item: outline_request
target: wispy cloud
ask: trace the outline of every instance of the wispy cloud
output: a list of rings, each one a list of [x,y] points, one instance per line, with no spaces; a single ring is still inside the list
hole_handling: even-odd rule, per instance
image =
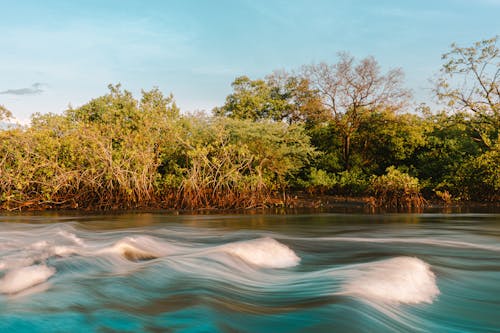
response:
[[[0,94],[9,95],[32,95],[39,94],[43,92],[44,92],[44,86],[46,86],[42,83],[36,82],[38,83],[35,83],[30,87],[14,89],[9,89],[2,91],[0,91]]]

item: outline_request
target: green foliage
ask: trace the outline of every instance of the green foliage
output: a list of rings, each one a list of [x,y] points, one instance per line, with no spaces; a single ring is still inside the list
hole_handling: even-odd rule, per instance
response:
[[[0,121],[8,119],[12,117],[12,113],[4,106],[0,104]]]
[[[169,130],[174,124],[174,120],[166,116],[175,115],[176,109],[172,99],[163,99],[157,90],[144,93],[140,104],[129,92],[121,91],[119,86],[110,86],[110,94],[97,98],[77,109],[70,109],[63,115],[33,115],[31,127],[22,130],[18,129],[2,132],[3,138],[1,148],[3,158],[0,162],[2,176],[0,184],[4,199],[0,204],[5,207],[42,206],[86,207],[101,208],[140,206],[154,201],[157,196],[159,174],[158,168],[167,150],[159,149],[168,142],[175,142]]]
[[[252,80],[246,76],[237,77],[232,84],[234,92],[227,96],[224,106],[213,109],[215,116],[222,116],[239,119],[249,119],[254,121],[264,119],[278,121],[285,121],[290,124],[300,122],[305,122],[309,124],[313,124],[321,119],[323,110],[317,96],[309,87],[308,80],[290,75],[284,72],[276,72],[264,79]]]
[[[243,75],[233,82],[233,90],[223,106],[214,109],[215,116],[181,114],[172,96],[164,96],[157,88],[142,92],[139,100],[119,85],[109,85],[109,92],[63,114],[33,114],[31,126],[0,129],[0,208],[13,209],[53,207],[103,209],[150,206],[184,208],[234,208],[266,206],[286,199],[289,189],[354,196],[373,194],[376,206],[407,207],[421,206],[425,202],[422,195],[449,203],[453,200],[500,201],[500,139],[499,52],[496,37],[465,48],[453,45],[451,51],[444,55],[445,62],[436,90],[437,96],[448,103],[449,112],[432,113],[425,105],[419,107],[420,113],[401,113],[410,93],[401,86],[402,72],[396,68],[382,75],[377,62],[370,57],[358,61],[343,53],[337,63],[306,66],[300,76],[278,71],[262,79],[252,80]],[[0,121],[11,118],[13,113],[0,105]]]
[[[193,116],[181,116],[171,96],[166,98],[156,89],[142,93],[142,98],[137,100],[128,92],[117,86],[110,86],[110,93],[92,100],[79,108],[68,110],[64,115],[34,114],[30,127],[0,131],[0,194],[0,204],[3,208],[46,207],[112,208],[154,205],[183,208],[234,208],[266,205],[276,191],[282,193],[297,176],[300,171],[316,154],[302,125],[267,121],[254,122],[250,120]]]
[[[343,167],[341,154],[342,144],[339,134],[335,126],[330,123],[323,123],[325,124],[318,125],[308,129],[307,133],[311,138],[311,142],[321,153],[314,162],[314,166],[318,169],[322,169],[331,173],[336,173],[342,171]]]
[[[386,169],[386,174],[379,176],[373,176],[370,183],[370,190],[375,198],[375,205],[378,207],[387,207],[404,208],[419,207],[423,205],[425,201],[420,193],[420,189],[419,180],[391,166]]]
[[[340,172],[339,174],[339,178],[337,183],[338,193],[345,195],[356,196],[364,195],[368,189],[369,183],[365,174],[361,170],[357,168],[353,168],[353,169]]]
[[[335,176],[326,172],[325,170],[319,169],[314,168],[314,167],[310,169],[307,180],[298,180],[298,184],[303,188],[307,190],[307,192],[312,194],[315,193],[323,194],[328,191],[332,190],[337,183],[337,180]]]
[[[214,114],[221,116],[228,116],[241,119],[250,119],[255,120],[263,118],[273,118],[275,111],[275,104],[279,103],[279,101],[273,99],[270,94],[271,90],[264,80],[252,80],[246,76],[239,77],[231,84],[235,92],[226,98],[226,103],[223,107],[214,109]]]
[[[456,177],[454,178],[456,187],[460,198],[475,201],[500,201],[500,144],[497,143],[492,149],[482,154],[476,158],[471,158],[466,161],[458,171]]]
[[[497,45],[499,36],[477,42],[469,47],[460,47],[453,43],[450,51],[442,56],[446,62],[441,69],[441,75],[437,81],[436,90],[436,95],[454,111],[460,111],[472,115],[469,120],[476,139],[480,140],[486,147],[492,147],[498,138],[500,126],[500,50]]]
[[[192,144],[187,152],[189,163],[186,174],[181,186],[181,206],[190,208],[201,207],[221,207],[225,208],[244,207],[251,207],[264,205],[270,200],[272,192],[284,189],[308,159],[314,156],[315,152],[304,132],[303,128],[297,125],[287,125],[283,123],[263,122],[254,122],[247,120],[221,118],[203,120],[194,126],[190,134]]]
[[[411,93],[402,86],[403,74],[400,69],[391,69],[386,74],[382,74],[378,62],[372,57],[367,57],[359,61],[347,53],[339,53],[339,60],[333,64],[321,63],[303,67],[303,77],[309,81],[311,86],[317,93],[322,106],[328,113],[328,119],[336,128],[342,143],[341,150],[341,155],[343,162],[344,170],[350,170],[355,164],[352,158],[356,151],[353,146],[354,139],[364,121],[373,112],[386,109],[396,112],[402,109],[407,103]]]
[[[409,168],[414,164],[413,156],[416,151],[425,145],[425,131],[423,120],[414,114],[398,114],[389,109],[370,113],[361,124],[357,134],[353,139],[353,144],[358,157],[360,166],[366,173],[373,174],[381,174],[391,165],[405,166]]]
[[[423,128],[425,136],[425,144],[415,151],[413,162],[419,178],[422,179],[425,185],[422,190],[425,194],[430,195],[435,191],[448,191],[455,197],[463,197],[463,190],[457,177],[459,171],[469,159],[479,156],[481,152],[481,146],[478,141],[473,138],[469,125],[464,115],[460,113],[449,115],[443,112],[433,115],[428,113],[424,119]]]

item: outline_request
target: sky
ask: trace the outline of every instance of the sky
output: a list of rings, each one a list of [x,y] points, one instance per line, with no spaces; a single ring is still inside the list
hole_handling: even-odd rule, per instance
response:
[[[425,102],[432,104],[431,80],[438,72],[442,64],[441,55],[448,51],[453,41],[463,46],[500,34],[500,0],[226,0],[134,0],[20,0],[0,0],[0,103],[8,108],[20,122],[27,122],[32,113],[62,112],[70,105],[76,107],[107,92],[107,84],[119,83],[139,98],[141,89],[157,87],[166,94],[173,93],[177,103],[184,112],[203,110],[209,111],[215,106],[223,104],[226,96],[231,92],[231,83],[237,76],[246,75],[253,79],[261,78],[279,69],[294,70],[303,65],[324,61],[330,63],[336,62],[338,52],[347,51],[357,58],[374,56],[384,71],[400,66],[406,74],[405,85],[413,91],[415,103]]]

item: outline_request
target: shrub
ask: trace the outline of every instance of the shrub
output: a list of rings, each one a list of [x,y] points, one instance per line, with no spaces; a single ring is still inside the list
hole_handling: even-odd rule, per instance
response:
[[[347,170],[339,173],[339,177],[337,187],[338,192],[344,195],[348,195],[357,196],[365,194],[368,188],[369,184],[366,177],[360,169],[356,169]]]
[[[446,190],[441,191],[439,190],[435,190],[435,195],[440,199],[447,205],[452,203],[452,195]]]
[[[500,143],[497,143],[492,149],[475,158],[471,158],[461,166],[454,178],[456,187],[460,190],[461,199],[477,201],[495,201],[500,200]]]
[[[291,178],[295,177],[307,160],[315,154],[314,150],[311,145],[301,126],[264,121],[254,122],[250,120],[218,118],[200,120],[199,125],[195,122],[188,139],[191,143],[187,150],[187,158],[188,162],[185,177],[180,188],[180,198],[178,205],[182,208],[246,208],[267,205],[273,193],[279,192],[283,194]]]
[[[370,185],[370,190],[374,197],[374,202],[377,207],[386,207],[403,208],[420,207],[424,205],[425,201],[420,192],[420,187],[418,179],[398,170],[393,166],[386,168],[386,174],[372,177]]]
[[[335,176],[326,172],[326,171],[321,169],[317,169],[313,167],[311,169],[307,180],[301,181],[299,185],[304,188],[310,193],[318,193],[323,194],[328,191],[332,189],[337,183]]]

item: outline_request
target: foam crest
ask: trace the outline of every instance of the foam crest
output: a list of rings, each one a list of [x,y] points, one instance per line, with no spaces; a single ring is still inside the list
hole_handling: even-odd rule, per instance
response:
[[[435,298],[440,292],[436,284],[436,278],[429,265],[420,259],[412,257],[398,257],[377,262],[358,265],[356,270],[350,271],[350,280],[343,286],[343,293],[376,302],[412,304],[425,303],[432,303]]]
[[[61,230],[63,231],[59,231],[58,234],[59,235],[71,241],[75,244],[80,246],[84,246],[85,245],[82,239],[81,239],[74,234],[67,231]]]
[[[60,257],[66,257],[71,255],[80,254],[80,253],[81,252],[74,248],[66,246],[53,246],[51,249],[51,255],[54,255]]]
[[[0,270],[4,270],[22,267],[32,265],[34,261],[34,259],[32,258],[24,257],[22,258],[7,258],[1,261],[0,262]]]
[[[133,261],[149,260],[161,257],[166,255],[169,253],[167,246],[156,241],[149,237],[143,236],[139,236],[135,237],[127,237],[120,240],[110,247],[102,249],[99,253],[108,253],[117,254],[128,260]]]
[[[44,240],[40,241],[38,241],[32,244],[27,248],[31,249],[36,250],[38,251],[46,249],[48,246],[49,248],[50,243]]]
[[[15,294],[42,283],[46,281],[55,273],[55,269],[44,265],[35,265],[31,266],[19,268],[8,271],[5,275],[0,281],[0,293],[9,294]]]
[[[279,242],[272,238],[266,237],[248,241],[238,242],[225,245],[222,247],[224,251],[241,259],[251,264],[262,267],[271,268],[283,268],[297,266],[301,259],[287,246]]]

